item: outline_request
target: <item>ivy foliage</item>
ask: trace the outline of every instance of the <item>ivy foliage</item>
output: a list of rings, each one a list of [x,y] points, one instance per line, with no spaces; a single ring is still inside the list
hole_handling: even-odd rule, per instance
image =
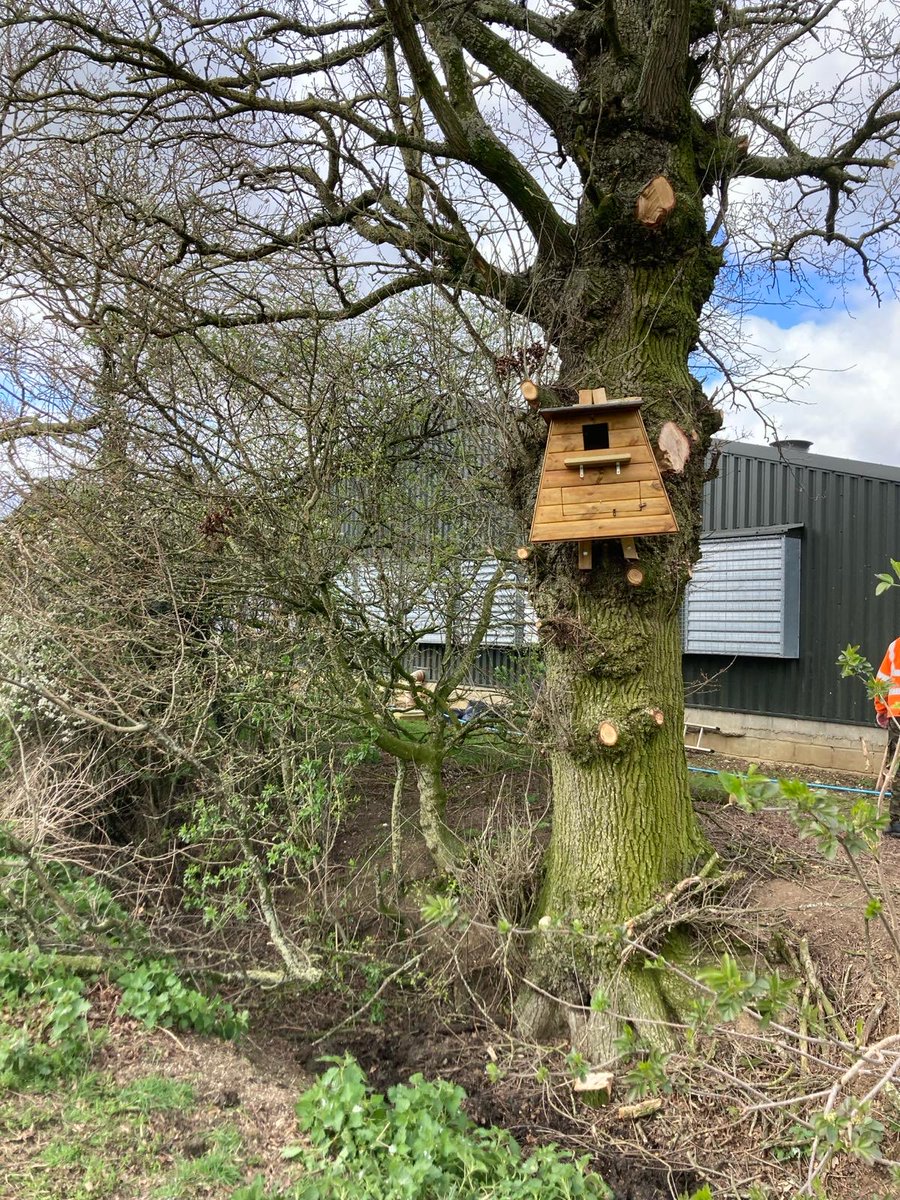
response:
[[[76,1073],[86,1066],[104,1033],[91,1020],[93,986],[103,982],[122,990],[116,1013],[136,1018],[149,1027],[162,1026],[234,1038],[246,1029],[248,1017],[218,997],[207,995],[182,980],[173,959],[153,957],[147,932],[114,898],[104,884],[64,863],[36,860],[11,834],[0,831],[0,1088],[49,1085],[55,1078]]]

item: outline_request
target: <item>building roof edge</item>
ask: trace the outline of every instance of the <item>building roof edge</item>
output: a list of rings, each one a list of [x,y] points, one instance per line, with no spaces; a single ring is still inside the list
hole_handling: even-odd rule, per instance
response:
[[[758,445],[746,442],[725,440],[712,443],[725,455],[757,459],[767,461],[781,462],[787,466],[812,468],[900,483],[900,466],[892,466],[817,454],[807,451],[783,450],[770,446]]]

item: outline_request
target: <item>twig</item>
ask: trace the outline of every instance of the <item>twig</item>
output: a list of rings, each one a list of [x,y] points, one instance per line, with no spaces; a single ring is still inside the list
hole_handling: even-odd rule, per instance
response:
[[[882,905],[878,905],[877,916],[886,932],[894,952],[896,961],[900,966],[900,942],[895,931],[896,917],[894,910],[890,887],[882,877],[881,882],[882,895],[890,913],[890,921],[883,910]],[[873,901],[877,899],[865,879],[854,856],[842,842],[842,849],[851,867],[866,895]]]
[[[399,894],[402,866],[402,830],[401,819],[403,792],[408,770],[408,762],[398,758],[396,762],[396,771],[390,818],[391,868],[395,896]]]
[[[810,1000],[810,989],[807,981],[803,992],[799,1022],[800,1044],[800,1074],[808,1073],[809,1067],[808,1019],[808,1007]]]
[[[643,912],[627,920],[624,924],[626,931],[630,936],[648,924],[657,916],[661,914],[683,895],[704,882],[719,861],[718,853],[714,852],[698,873],[681,880],[659,901]]]
[[[818,977],[814,964],[810,955],[808,941],[804,936],[799,941],[797,949],[797,957],[812,994],[816,997],[824,1012],[830,1021],[842,1042],[847,1043],[852,1042],[839,1018],[833,1005]]]
[[[403,972],[412,969],[424,956],[424,950],[399,966],[385,978],[375,992],[362,1006],[312,1042],[312,1046],[317,1046],[331,1037],[340,1029],[362,1016],[375,1002],[394,979]]]
[[[880,1058],[883,1052],[896,1046],[900,1041],[900,1034],[894,1034],[883,1039],[865,1051],[831,1087],[822,1115],[828,1117],[833,1109],[841,1090],[847,1086],[873,1059]],[[829,1146],[817,1164],[816,1159],[820,1138],[816,1135],[811,1148],[808,1175],[800,1194],[812,1195],[815,1182],[822,1173],[835,1152],[836,1147]],[[889,1082],[900,1067],[900,1054],[895,1054],[895,1060],[885,1075],[878,1081],[864,1098],[863,1103],[876,1096],[881,1089]]]
[[[862,1044],[867,1044],[871,1035],[887,1004],[887,996],[882,994],[880,998],[876,1003],[866,1020],[863,1030],[862,1039]]]
[[[616,1111],[616,1117],[621,1120],[631,1119],[635,1120],[655,1114],[663,1107],[663,1101],[659,1098],[651,1098],[633,1104],[620,1106]]]
[[[182,1051],[196,1060],[199,1060],[201,1056],[198,1052],[189,1048],[170,1030],[163,1026],[157,1026],[158,1031],[171,1038]]]

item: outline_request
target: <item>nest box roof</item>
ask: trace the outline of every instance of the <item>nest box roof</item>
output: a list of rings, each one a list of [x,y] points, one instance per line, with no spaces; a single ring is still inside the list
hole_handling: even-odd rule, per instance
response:
[[[640,408],[643,402],[642,398],[627,398],[594,404],[580,404],[539,409],[539,415],[549,422],[561,417],[578,416],[583,420],[588,419],[595,419],[602,420],[605,414]]]

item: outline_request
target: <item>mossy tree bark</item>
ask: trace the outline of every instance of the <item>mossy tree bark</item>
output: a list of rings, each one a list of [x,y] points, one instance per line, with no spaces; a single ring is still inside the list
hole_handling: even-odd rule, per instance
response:
[[[668,1040],[661,1022],[677,1016],[656,972],[646,972],[638,955],[623,969],[618,948],[601,934],[643,911],[709,853],[692,811],[682,739],[684,705],[678,614],[685,584],[697,557],[706,450],[721,420],[688,370],[688,355],[697,342],[699,312],[709,296],[721,260],[705,229],[700,171],[683,72],[687,54],[687,5],[672,6],[669,35],[683,41],[680,84],[662,47],[646,36],[652,8],[638,0],[617,4],[619,39],[632,50],[583,63],[580,108],[595,113],[602,133],[591,145],[592,180],[586,187],[576,226],[577,254],[560,287],[540,293],[542,322],[561,350],[560,384],[567,388],[604,387],[609,398],[640,395],[651,446],[666,422],[675,422],[692,449],[684,469],[663,474],[680,533],[636,540],[645,581],[636,588],[625,580],[626,563],[619,542],[594,542],[592,569],[578,569],[575,544],[537,547],[527,563],[545,652],[546,676],[538,712],[548,746],[553,778],[553,829],[535,921],[545,916],[565,928],[575,923],[599,938],[567,938],[557,927],[535,932],[527,989],[518,1010],[531,1035],[550,1037],[566,1025],[575,1042],[595,1060],[610,1055],[620,1013],[656,1042]],[[661,174],[673,185],[677,205],[664,225],[649,228],[636,218],[636,199],[649,180]],[[509,480],[526,522],[533,504],[542,442],[540,430]],[[599,985],[608,994],[609,1014],[584,1012]]]

